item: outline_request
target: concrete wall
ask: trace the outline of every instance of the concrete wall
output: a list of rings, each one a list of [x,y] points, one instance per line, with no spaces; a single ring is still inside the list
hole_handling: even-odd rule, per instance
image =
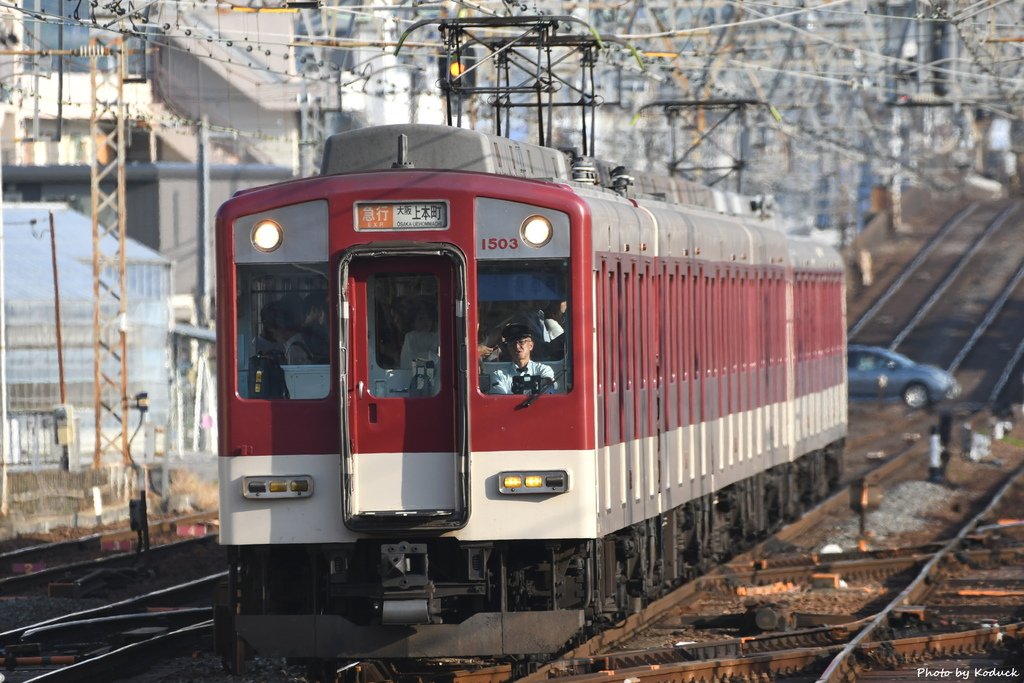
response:
[[[0,535],[9,536],[21,533],[39,532],[62,526],[94,526],[98,520],[94,508],[93,487],[99,488],[102,502],[101,520],[105,522],[118,519],[121,509],[127,517],[128,498],[135,493],[135,474],[123,467],[116,466],[97,470],[88,469],[77,471],[46,470],[35,472],[8,472],[7,480],[8,514],[0,519]]]

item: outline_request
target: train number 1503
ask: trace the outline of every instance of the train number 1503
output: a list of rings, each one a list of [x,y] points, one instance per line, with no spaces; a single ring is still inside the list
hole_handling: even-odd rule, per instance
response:
[[[517,238],[490,238],[481,238],[481,251],[494,250],[514,250],[518,248],[519,242]]]

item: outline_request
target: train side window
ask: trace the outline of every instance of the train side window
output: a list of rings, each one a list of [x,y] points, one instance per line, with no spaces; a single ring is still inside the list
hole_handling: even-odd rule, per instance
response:
[[[367,322],[368,348],[372,349],[369,360],[370,394],[379,398],[412,398],[436,396],[441,388],[441,365],[439,327],[439,283],[436,275],[420,273],[388,273],[371,276],[367,286],[367,306],[369,318]]]
[[[572,386],[571,304],[568,261],[563,259],[543,259],[529,260],[498,259],[480,261],[478,267],[477,294],[478,349],[480,362],[480,386],[483,393],[504,393],[493,389],[495,376],[507,370],[512,359],[502,344],[502,333],[507,326],[513,324],[528,327],[533,339],[533,350],[529,360],[549,366],[554,376],[554,387],[547,390],[553,393],[566,393]]]
[[[326,266],[317,264],[238,264],[237,269],[237,392],[240,397],[252,399],[319,399],[328,396],[330,384],[330,369]]]

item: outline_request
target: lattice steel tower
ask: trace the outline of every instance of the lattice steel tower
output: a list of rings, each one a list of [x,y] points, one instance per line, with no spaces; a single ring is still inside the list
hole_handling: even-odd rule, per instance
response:
[[[93,467],[98,468],[106,454],[119,454],[123,462],[130,463],[128,447],[127,293],[125,246],[126,240],[125,169],[126,143],[125,139],[124,62],[120,40],[105,45],[94,39],[90,45],[90,61],[92,104],[90,126],[95,151],[91,165],[91,202],[93,249],[93,296],[95,443]]]

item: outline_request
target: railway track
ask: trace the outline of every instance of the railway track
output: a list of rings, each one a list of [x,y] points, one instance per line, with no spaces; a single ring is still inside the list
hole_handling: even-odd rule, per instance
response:
[[[811,549],[821,544],[816,533],[828,518],[850,518],[850,501],[859,497],[864,481],[872,491],[909,479],[922,479],[927,471],[927,442],[920,438],[935,417],[887,406],[876,421],[868,422],[869,410],[859,411],[859,428],[851,431],[843,488],[797,522],[790,524],[768,541],[740,555],[708,575],[686,585],[520,680],[526,683],[540,683],[551,678],[618,680],[638,678],[638,670],[649,670],[649,680],[674,680],[675,670],[690,672],[678,680],[728,680],[726,673],[744,681],[740,670],[746,666],[753,680],[771,670],[773,677],[804,669],[815,661],[820,671],[827,663],[819,659],[826,650],[835,656],[872,621],[878,602],[893,592],[886,584],[905,586],[945,545],[937,541],[915,547],[846,552],[841,556],[822,556]],[[364,683],[385,681],[424,682],[447,681],[501,683],[520,677],[519,668],[504,664],[488,667],[481,662],[462,660],[443,662],[391,662],[369,661],[350,664],[342,680]],[[730,600],[749,603],[747,610],[729,611],[724,607],[709,610],[718,619],[696,619],[688,608],[711,595],[729,596]],[[1024,539],[1021,546],[994,553],[989,549],[964,549],[958,556],[979,562],[999,559],[1005,563],[1022,563]],[[747,629],[744,635],[683,644],[698,626],[708,634],[725,624],[731,629]],[[633,652],[639,634],[647,632],[653,641],[676,640],[680,645],[650,647],[641,653]],[[828,588],[828,582],[842,581],[862,592],[850,603],[852,592]],[[776,591],[789,591],[798,597],[799,610],[785,603]],[[736,591],[739,586],[750,592],[738,600]],[[858,653],[875,652],[870,641]],[[764,625],[773,629],[784,626],[776,632],[761,632]],[[960,641],[949,635],[951,648]],[[962,638],[984,640],[979,634]],[[824,582],[826,588],[810,588]]]
[[[123,590],[127,586],[142,581],[152,582],[154,578],[153,570],[166,563],[170,556],[185,553],[193,556],[202,547],[216,547],[216,536],[181,539],[151,546],[145,553],[121,552],[69,563],[44,566],[28,573],[15,574],[0,578],[0,595],[10,596],[41,593],[72,598],[82,598],[97,594],[109,595],[112,590]]]
[[[1024,490],[1020,484],[1024,468],[1018,468],[986,507],[935,552],[923,554],[908,553],[899,557],[846,560],[824,566],[813,564],[748,571],[744,574],[717,574],[698,581],[702,584],[673,595],[676,609],[699,594],[741,584],[777,586],[781,583],[806,581],[806,574],[816,567],[837,570],[819,573],[847,577],[851,584],[863,578],[908,576],[887,596],[884,607],[870,616],[842,621],[844,615],[818,615],[838,623],[778,633],[609,654],[584,653],[586,645],[522,680],[532,683],[558,678],[561,683],[589,683],[593,681],[653,681],[677,683],[708,680],[761,681],[766,675],[777,680],[814,680],[824,683],[857,680],[865,666],[902,666],[965,653],[1019,648],[1024,634],[1024,619],[1018,598],[1024,583],[1024,536],[1011,545],[971,548],[986,541],[976,530],[1013,490],[1015,498],[1005,507],[1018,510]],[[1016,621],[1006,623],[979,616],[978,594],[1007,601],[995,606],[1003,617],[1016,616]],[[645,618],[637,614],[636,622],[649,621],[647,628],[654,626],[661,615]],[[617,643],[603,642],[596,649],[609,651]],[[984,624],[971,629],[963,626],[980,619]],[[1000,587],[990,587],[997,575]]]
[[[1022,375],[1024,352],[1024,339],[1019,332],[1024,326],[1024,265],[1021,265],[993,302],[976,330],[947,367],[948,371],[956,373],[966,395],[983,399],[986,405],[1002,408],[1021,401],[1021,388],[1019,379]],[[1010,358],[1003,365],[1003,372],[995,372],[990,369],[992,358]]]
[[[0,658],[4,666],[2,677],[7,683],[34,678],[40,671],[54,673],[119,647],[212,619],[211,599],[215,582],[223,578],[223,552],[216,543],[216,534],[184,536],[178,534],[205,534],[209,513],[153,523],[151,529],[149,550],[112,552],[109,548],[132,547],[121,543],[129,533],[119,529],[68,540],[17,547],[0,555],[0,562],[6,570],[21,563],[30,565],[0,578],[5,631],[0,634]],[[213,566],[218,574],[196,580],[186,580]],[[112,675],[83,680],[115,680],[117,676]],[[93,606],[102,601],[109,604]]]
[[[1019,378],[1024,356],[1024,343],[1019,332],[1024,315],[1024,247],[1018,236],[1024,216],[1024,205],[1017,200],[972,204],[951,218],[934,236],[866,312],[849,328],[848,339],[853,342],[887,347],[902,352],[917,361],[943,367],[956,374],[962,388],[960,410],[975,411],[988,406],[1005,406],[1021,396],[1019,382],[1009,381],[1016,374]]]
[[[69,564],[108,556],[113,554],[134,552],[138,550],[137,532],[126,527],[85,534],[49,542],[35,542],[30,538],[16,538],[3,542],[7,549],[0,551],[0,578],[34,573],[61,564]],[[216,531],[216,512],[205,512],[158,520],[150,520],[149,533],[151,546],[172,542],[186,537],[205,536]]]
[[[848,487],[824,502],[818,511],[785,528],[772,544],[733,559],[713,576],[707,576],[663,600],[663,613],[685,613],[687,602],[714,594],[734,593],[737,586],[772,588],[779,584],[806,585],[814,575],[836,575],[853,585],[901,581],[936,553],[936,543],[910,548],[845,553],[841,558],[802,552],[799,545],[821,521],[821,515],[848,516],[851,493]],[[763,661],[762,667],[775,666],[777,671],[796,671],[801,658],[828,650],[836,655],[868,617],[862,615],[864,608],[795,610],[773,604],[772,595],[758,596],[756,589],[752,596],[762,601],[739,621],[754,634],[679,647],[662,647],[655,671],[715,662],[724,667],[726,660]],[[932,417],[920,412],[909,413],[889,405],[876,423],[866,424],[851,432],[846,481],[854,483],[863,479],[879,487],[889,480],[920,476],[924,450],[923,433]],[[577,650],[525,680],[538,681],[554,675],[561,677],[595,675],[607,681],[609,672],[655,666],[637,663],[632,653],[621,652],[640,627],[666,635],[695,625],[677,616],[675,624],[657,626],[660,618],[644,612],[587,644],[590,650]],[[171,636],[164,654],[146,649],[160,645],[139,645],[105,659],[118,673],[97,673],[99,651],[115,649],[108,644],[75,654],[76,659],[91,661],[72,670],[67,663],[45,674],[45,681],[122,679],[140,666],[157,673],[167,658],[191,648],[209,650],[209,631],[199,625],[204,615],[197,613],[183,634]],[[358,681],[511,681],[516,673],[510,665],[484,666],[479,661],[420,663],[397,670],[382,662],[351,663],[344,676]],[[176,632],[181,623],[144,624],[124,621],[107,641],[114,641],[123,633],[134,633],[133,639]],[[773,618],[788,625],[784,631],[759,633],[757,625]],[[40,634],[73,635],[76,627],[47,626]],[[872,642],[857,651],[860,658],[873,656]],[[210,585],[200,589],[202,604],[209,604]],[[968,550],[962,557],[982,557],[988,550]],[[47,657],[60,656],[57,649],[32,656]],[[879,598],[865,593],[862,599],[866,604]],[[70,621],[86,621],[92,616],[75,616]],[[779,554],[779,547],[789,547],[790,554]],[[885,458],[865,457],[884,451]],[[685,654],[687,660],[670,659]],[[26,678],[7,679],[19,683]],[[130,619],[147,619],[137,614]],[[179,647],[175,642],[192,643]]]
[[[979,325],[990,302],[997,299],[999,292],[1012,277],[1019,264],[1019,230],[1022,213],[1020,203],[1014,202],[998,213],[971,244],[958,244],[949,250],[962,249],[959,258],[930,291],[929,295],[906,324],[889,342],[888,347],[905,352],[920,360],[945,367]]]
[[[848,327],[849,342],[873,345],[888,346],[935,289],[935,281],[950,271],[969,247],[1007,207],[1007,202],[994,202],[988,204],[972,203],[955,214],[936,232],[865,312]]]
[[[209,595],[226,576],[225,571],[139,595],[107,605],[60,616],[0,633],[0,645],[7,683],[21,683],[25,681],[113,681],[131,672],[145,668],[186,648],[194,650],[204,646],[202,639],[209,639],[212,614]]]
[[[851,342],[872,345],[887,346],[907,327],[915,315],[932,296],[940,284],[964,259],[964,255],[1010,206],[1007,201],[983,203],[972,203],[951,217],[931,238],[867,310],[848,328],[848,338]]]

